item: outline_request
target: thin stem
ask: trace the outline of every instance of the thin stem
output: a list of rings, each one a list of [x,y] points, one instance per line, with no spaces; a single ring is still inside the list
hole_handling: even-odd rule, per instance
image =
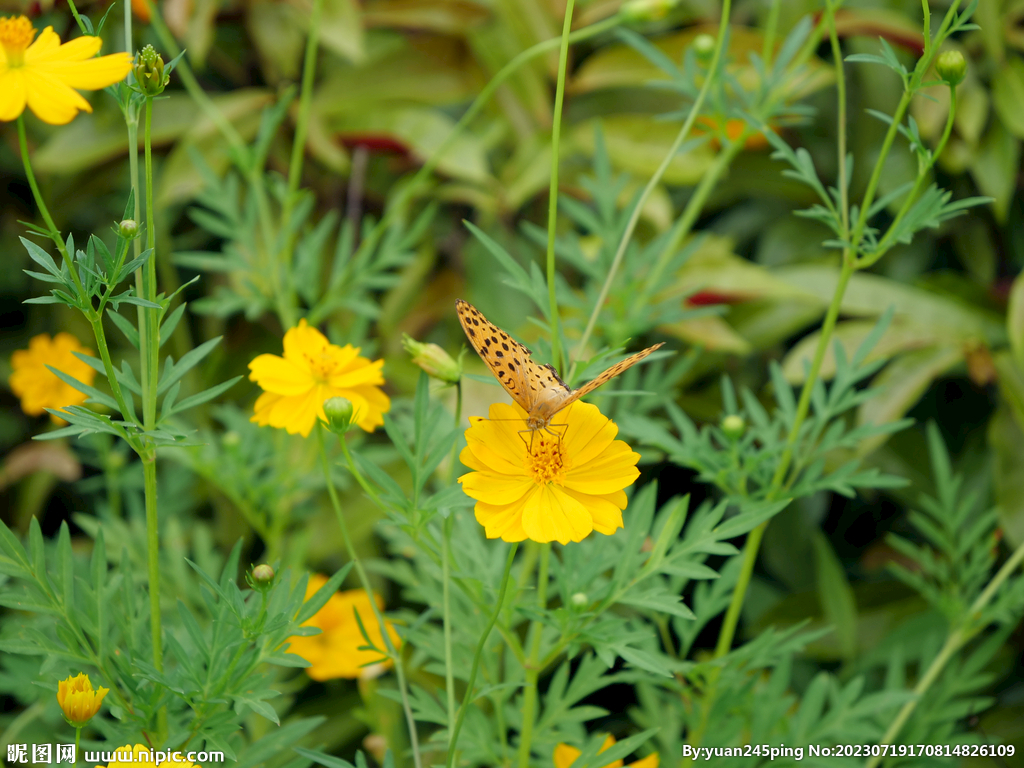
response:
[[[68,0],[68,4],[79,28],[83,35],[89,34],[85,25],[85,24],[79,14],[76,6],[73,0]]]
[[[80,741],[80,736],[82,728],[81,726],[76,726],[76,732],[74,750],[74,757],[73,764],[77,764],[78,760],[79,749]],[[74,8],[72,3],[72,8]],[[69,0],[70,4],[71,0]]]
[[[331,477],[330,464],[323,435],[325,429],[318,423],[315,429],[327,489],[340,528],[347,553],[357,572],[361,585],[366,592],[380,630],[389,657],[393,660],[412,746],[415,768],[422,768],[422,764],[415,721],[410,704],[401,653],[395,647],[388,632],[385,620],[376,602],[373,598],[374,593],[363,565],[355,551],[335,487]],[[339,441],[350,470],[364,490],[379,504],[378,496],[372,490],[356,467],[343,436]]]
[[[764,61],[766,69],[770,70],[772,61],[774,55],[775,41],[778,28],[780,9],[781,4],[779,0],[772,0],[769,10],[769,16],[765,26],[765,31],[762,49],[762,60]]]
[[[597,322],[598,317],[623,260],[626,250],[641,216],[643,208],[654,189],[661,180],[689,134],[696,119],[699,115],[716,74],[724,45],[730,14],[731,0],[725,0],[714,52],[703,84],[684,123],[665,157],[643,190],[631,214],[606,277],[593,308],[586,327],[576,348],[566,381],[572,382],[578,362],[584,351]]]
[[[154,450],[151,456],[142,460],[144,475],[144,491],[147,533],[147,556],[148,568],[152,648],[153,652],[153,665],[159,673],[163,671],[161,612],[160,605],[160,580],[156,458]],[[158,731],[161,741],[167,730],[167,712],[165,706],[158,711]]]
[[[549,193],[546,264],[549,305],[549,318],[552,335],[552,362],[564,371],[565,361],[559,366],[559,360],[562,356],[556,285],[556,269],[555,246],[557,216],[560,137],[570,30],[575,0],[568,0],[564,16],[559,55],[552,129],[552,150]]]
[[[529,653],[525,668],[522,713],[522,728],[517,759],[519,768],[528,768],[531,752],[532,733],[535,724],[537,697],[537,681],[543,666],[539,663],[539,654],[544,626],[536,620],[531,623],[529,633],[530,641]],[[541,544],[539,573],[537,579],[537,608],[542,611],[546,609],[549,565],[551,543]]]
[[[846,158],[847,152],[847,106],[845,72],[841,50],[838,39],[835,18],[835,9],[833,0],[827,0],[826,5],[826,19],[833,56],[836,79],[838,110],[837,120],[838,124],[837,150],[838,156],[838,183],[840,198],[840,211],[842,223],[842,233],[844,240],[849,234],[849,195]]]
[[[496,622],[503,605],[508,586],[511,569],[518,546],[517,542],[512,544],[507,557],[494,610],[481,636],[474,654],[466,689],[454,728],[449,740],[449,745],[446,766],[450,768],[454,765],[457,746],[458,736],[464,722],[466,714],[473,699],[475,683],[483,651],[487,640]]]
[[[454,666],[453,662],[450,593],[451,574],[450,569],[450,547],[455,511],[451,509],[442,524],[442,599],[446,689],[447,709],[447,719],[449,726],[454,723],[456,715],[455,700]],[[454,417],[455,429],[459,427],[461,419],[462,389],[460,380],[456,385],[456,405]],[[454,481],[458,442],[453,445],[449,469],[449,485]],[[452,731],[449,730],[449,751],[451,748]]]

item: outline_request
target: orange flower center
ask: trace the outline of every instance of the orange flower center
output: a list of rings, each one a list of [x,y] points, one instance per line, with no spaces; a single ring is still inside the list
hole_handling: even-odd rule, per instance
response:
[[[318,355],[302,352],[303,356],[309,366],[312,376],[318,384],[326,384],[337,366],[335,362],[329,354],[323,352]]]
[[[24,53],[32,42],[36,31],[27,17],[23,16],[9,17],[0,19],[0,44],[4,51],[8,66],[13,68],[22,66],[24,62]]]
[[[559,435],[552,435],[544,430],[536,430],[528,438],[526,465],[535,482],[540,486],[552,482],[560,485],[564,484],[564,476],[569,468],[569,461],[565,451],[563,442]]]

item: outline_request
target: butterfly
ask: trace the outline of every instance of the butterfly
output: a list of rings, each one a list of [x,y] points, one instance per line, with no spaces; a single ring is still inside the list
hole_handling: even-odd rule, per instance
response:
[[[662,343],[654,345],[615,364],[588,383],[577,389],[570,388],[560,377],[552,365],[534,363],[531,351],[486,319],[482,313],[466,301],[456,299],[456,313],[471,344],[516,404],[527,412],[527,430],[532,431],[543,429],[550,431],[551,420],[559,412],[623,372],[661,347]]]

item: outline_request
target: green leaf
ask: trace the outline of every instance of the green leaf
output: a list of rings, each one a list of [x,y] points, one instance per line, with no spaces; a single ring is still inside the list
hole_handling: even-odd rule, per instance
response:
[[[74,568],[69,529],[66,521],[62,521],[57,540],[57,574],[64,608],[69,616],[73,614],[75,605],[74,590]]]
[[[620,599],[619,602],[637,607],[651,610],[661,613],[666,613],[688,619],[694,619],[692,611],[682,603],[679,596],[668,594],[658,587],[641,593],[633,594],[628,594]]]
[[[350,562],[337,571],[317,592],[304,602],[295,619],[296,623],[303,624],[319,611],[336,592],[350,571],[354,563]]]
[[[817,591],[825,615],[835,631],[843,657],[848,660],[855,659],[857,651],[857,610],[854,595],[844,570],[828,540],[820,530],[816,530],[812,536],[815,558]]]
[[[89,396],[87,402],[99,404],[115,412],[119,412],[120,409],[116,401],[110,396],[103,393],[98,390],[79,381],[73,377],[47,364],[46,368],[52,373],[67,384],[78,391]]]
[[[173,363],[169,357],[157,388],[158,395],[164,394],[169,387],[180,379],[192,368],[208,355],[223,337],[218,336],[203,343],[183,355],[177,363]]]
[[[994,73],[992,81],[992,93],[993,105],[1003,125],[1017,138],[1024,139],[1024,61],[1018,56],[1008,56],[1002,66]]]
[[[163,415],[163,419],[206,402],[215,398],[235,385],[243,376],[239,375],[220,384],[186,398],[174,405],[168,412]]]

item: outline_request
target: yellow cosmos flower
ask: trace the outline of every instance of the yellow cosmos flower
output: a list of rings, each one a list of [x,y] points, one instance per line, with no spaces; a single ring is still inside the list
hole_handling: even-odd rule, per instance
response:
[[[128,744],[115,750],[107,766],[96,766],[100,768],[137,768],[141,766],[152,765],[152,755],[148,746],[140,743],[133,746]],[[183,758],[180,762],[170,763],[176,768],[201,768],[196,764]]]
[[[359,355],[360,349],[349,345],[341,347],[330,343],[320,331],[307,325],[304,319],[284,335],[284,357],[270,354],[260,355],[249,364],[251,379],[265,391],[255,402],[255,413],[251,420],[256,423],[285,429],[291,434],[309,435],[318,418],[326,421],[322,403],[332,397],[342,397],[350,401],[355,409],[354,423],[369,433],[383,423],[382,414],[390,409],[390,400],[379,387],[385,383],[381,371],[384,360],[371,361]]]
[[[562,743],[556,746],[553,757],[555,768],[569,768],[581,753],[581,750],[566,744]],[[628,768],[658,768],[660,761],[658,753],[654,753],[631,764]],[[615,744],[617,740],[612,736],[608,734],[598,754],[605,751]],[[620,759],[610,763],[604,768],[622,768],[624,761]]]
[[[46,27],[34,42],[35,30],[25,16],[0,18],[0,121],[11,121],[19,117],[27,105],[37,117],[48,124],[61,125],[70,122],[81,110],[92,112],[91,105],[74,89],[89,90],[102,89],[125,78],[131,68],[132,57],[125,52],[94,58],[102,45],[102,39],[94,36],[82,36],[63,44],[51,27]]]
[[[358,650],[367,643],[355,618],[355,611],[374,646],[382,649],[386,647],[368,595],[363,589],[337,592],[304,626],[319,627],[322,634],[307,637],[297,636],[290,637],[288,652],[301,656],[312,665],[304,670],[313,680],[322,681],[338,678],[372,678],[382,673],[391,665],[391,661],[370,650]],[[315,574],[310,576],[306,592],[307,600],[328,581],[326,576]],[[390,622],[385,622],[394,647],[398,648],[402,642]],[[377,606],[383,610],[383,600],[375,595]]]
[[[579,542],[594,530],[609,536],[623,526],[621,512],[628,502],[624,490],[640,476],[635,466],[640,457],[624,441],[614,440],[618,427],[595,406],[577,401],[557,415],[561,424],[552,427],[557,436],[546,431],[520,432],[525,426],[526,412],[517,405],[493,404],[489,411],[490,420],[474,416],[466,433],[467,444],[459,459],[473,471],[458,478],[466,494],[475,500],[475,519],[485,527],[486,536],[511,542],[529,539],[538,542]]]
[[[30,340],[28,349],[15,351],[11,357],[12,374],[9,378],[9,385],[13,393],[20,398],[22,410],[29,416],[41,416],[45,408],[58,409],[83,403],[87,396],[64,382],[46,368],[47,364],[91,387],[96,374],[94,369],[74,356],[73,352],[92,356],[91,351],[82,346],[78,339],[65,331],[52,338],[46,333],[37,335]],[[51,414],[54,423],[63,423],[61,419]]]
[[[109,689],[101,687],[94,692],[90,678],[82,672],[75,677],[69,677],[58,684],[57,700],[68,722],[75,727],[81,727],[97,714],[103,700]]]

